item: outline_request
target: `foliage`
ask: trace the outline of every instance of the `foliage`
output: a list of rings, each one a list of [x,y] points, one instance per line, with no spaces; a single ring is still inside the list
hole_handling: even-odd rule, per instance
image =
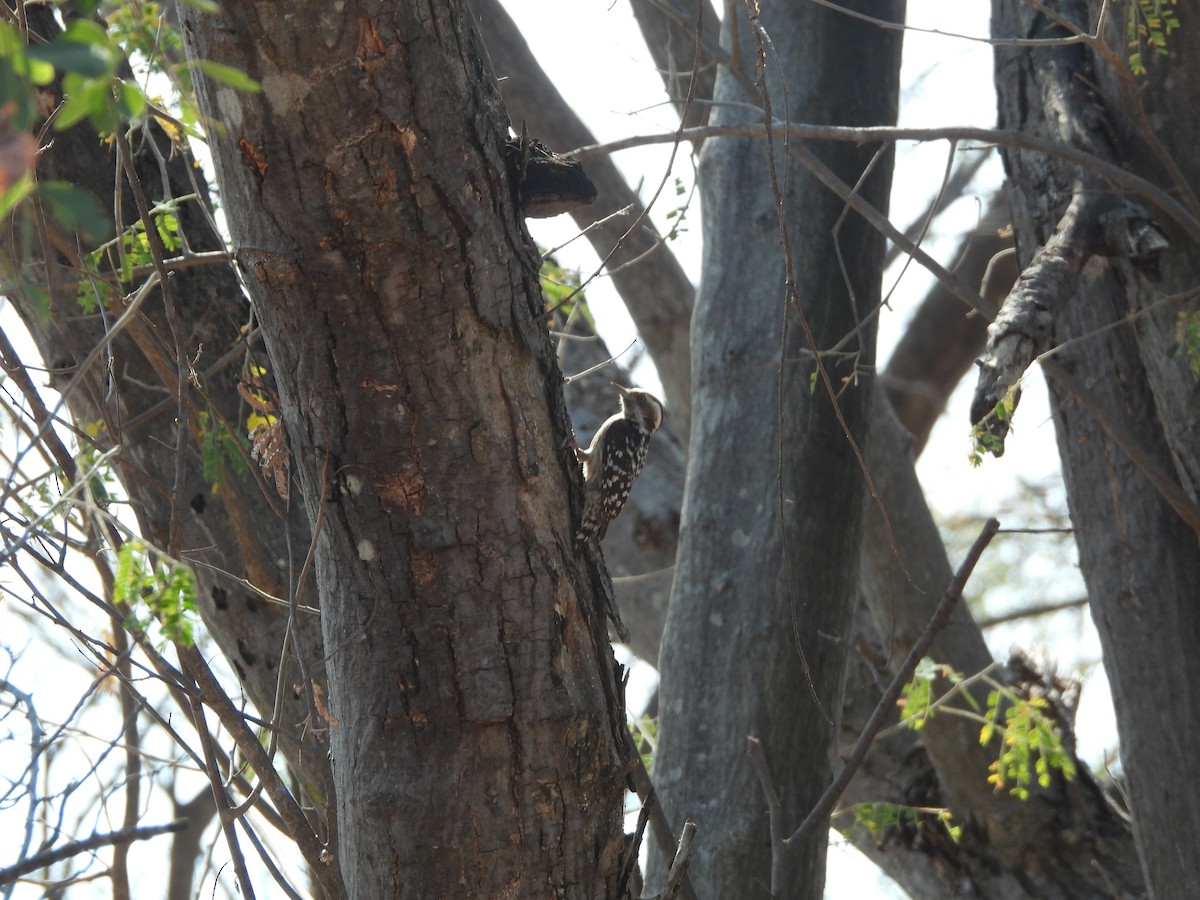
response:
[[[876,845],[882,845],[889,831],[896,829],[915,828],[920,826],[922,822],[931,820],[945,829],[948,835],[957,843],[962,837],[962,826],[953,824],[951,812],[947,809],[939,807],[921,807],[881,802],[865,802],[854,804],[835,813],[835,817],[850,814],[853,818],[855,826],[862,830]]]
[[[1177,346],[1175,355],[1185,357],[1194,380],[1200,381],[1200,311],[1180,311],[1177,316],[1175,337]]]
[[[107,303],[119,298],[121,293],[109,283],[109,272],[118,273],[120,283],[130,284],[139,270],[151,268],[154,264],[154,257],[144,223],[139,219],[124,229],[120,235],[102,244],[81,258],[86,277],[81,279],[77,295],[81,310],[86,313],[95,311],[99,303]],[[169,252],[178,251],[182,245],[178,219],[179,203],[192,198],[183,197],[157,203],[150,211],[155,230],[164,248]]]
[[[990,765],[987,780],[998,790],[1008,788],[1011,795],[1028,800],[1032,783],[1049,788],[1055,770],[1069,781],[1077,775],[1074,756],[1065,743],[1063,730],[1054,714],[1052,702],[1048,699],[999,682],[986,670],[970,678],[927,657],[921,660],[910,683],[903,690],[900,702],[902,720],[910,729],[919,730],[937,710],[962,716],[981,722],[980,745],[986,747],[999,735],[1000,743],[997,759]],[[969,688],[978,681],[989,687],[986,709],[982,713]],[[950,682],[950,689],[937,696],[933,685],[940,677]],[[948,701],[959,696],[971,709],[950,706]]]
[[[239,475],[248,469],[247,459],[250,451],[247,441],[229,427],[228,423],[206,410],[200,410],[197,415],[200,432],[202,457],[204,473],[214,492],[227,481],[227,470]]]
[[[1149,47],[1156,55],[1167,56],[1166,37],[1180,27],[1180,20],[1174,15],[1175,0],[1133,0],[1127,5],[1126,41],[1129,51],[1128,62],[1131,72],[1136,75],[1145,75],[1147,71],[1143,59],[1143,49]]]
[[[675,241],[680,234],[691,230],[684,225],[695,189],[695,185],[693,184],[692,192],[679,206],[668,211],[664,216],[673,223],[666,237],[668,241]],[[674,179],[674,190],[677,197],[684,195],[687,191],[682,179],[676,175]]]
[[[1005,425],[1004,430],[1011,430],[1011,419],[1016,406],[1016,387],[1009,390],[1003,399],[997,402],[989,415],[974,425],[971,432],[972,448],[969,458],[971,465],[977,468],[982,464],[984,455],[989,453],[995,456],[1001,455],[1003,451],[1003,437],[994,430],[993,422]]]
[[[193,618],[195,613],[196,587],[195,577],[190,568],[137,540],[123,542],[118,551],[112,590],[114,603],[118,605],[145,606],[153,619],[157,621],[165,638],[169,641],[190,645],[194,642]],[[136,630],[143,631],[150,622],[134,617],[131,623]]]
[[[560,265],[551,252],[543,252],[539,278],[544,297],[547,312],[561,312],[563,318],[570,320],[577,316],[582,316],[590,329],[595,329],[595,323],[587,304],[579,270],[566,268]]]
[[[641,760],[648,773],[652,771],[653,757],[657,747],[657,719],[647,715],[631,717],[628,727],[637,745],[641,750]]]
[[[1045,697],[1022,697],[1011,689],[998,687],[988,692],[988,720],[980,730],[980,744],[987,746],[998,731],[1002,737],[1002,747],[997,760],[991,764],[988,780],[998,790],[1009,787],[1009,793],[1024,801],[1028,799],[1035,774],[1038,786],[1049,788],[1053,771],[1058,771],[1070,782],[1077,774],[1073,757],[1065,745],[1061,729],[1050,713],[1052,704]]]

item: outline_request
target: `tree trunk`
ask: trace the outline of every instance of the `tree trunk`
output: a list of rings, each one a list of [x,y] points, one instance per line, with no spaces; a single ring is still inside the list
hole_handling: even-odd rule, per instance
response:
[[[620,896],[623,717],[602,615],[602,580],[592,560],[575,559],[572,538],[579,497],[558,368],[542,320],[536,265],[504,166],[505,121],[487,59],[463,3],[391,6],[246,3],[229,6],[221,20],[183,11],[189,54],[244,69],[264,86],[261,94],[238,94],[203,80],[197,87],[202,109],[225,129],[212,144],[229,226],[262,326],[308,518],[317,536],[315,566],[328,659],[332,748],[343,875],[351,897]]]
[[[691,872],[701,896],[821,897],[827,832],[819,827],[773,876],[764,796],[745,752],[751,733],[761,738],[782,802],[785,833],[797,826],[831,778],[860,548],[863,475],[849,441],[863,447],[870,379],[852,377],[873,364],[874,329],[865,325],[848,348],[853,360],[824,359],[842,417],[841,421],[820,378],[810,391],[814,357],[784,283],[794,273],[799,304],[817,349],[824,350],[854,330],[878,304],[883,240],[858,220],[844,222],[835,241],[831,233],[844,206],[774,146],[790,241],[805,252],[786,268],[780,253],[779,213],[768,176],[767,147],[762,140],[714,138],[705,143],[700,170],[706,256],[693,327],[693,425],[678,565],[661,658],[661,740],[654,770],[664,807],[676,823],[695,818],[699,832]],[[867,125],[895,121],[900,44],[896,35],[811,4],[763,7],[761,24],[770,36],[766,81],[776,115],[800,115],[809,121]],[[876,150],[816,148],[845,181],[857,182]],[[885,152],[861,190],[877,208],[887,209],[891,152]],[[738,34],[740,59],[754,60],[753,26],[740,9],[723,23],[723,44]],[[903,19],[902,3],[868,1],[854,8],[895,21]],[[720,71],[715,100],[744,100],[736,80]],[[718,105],[713,122],[743,121],[754,113]],[[837,263],[839,250],[849,276],[849,285]]]
[[[1195,848],[1200,847],[1200,791],[1194,777],[1194,748],[1200,741],[1200,720],[1194,715],[1200,684],[1200,605],[1200,550],[1195,529],[1184,522],[1180,510],[1195,502],[1200,476],[1200,391],[1188,369],[1189,351],[1176,345],[1177,314],[1195,309],[1181,304],[1151,305],[1197,284],[1200,265],[1182,230],[1160,217],[1171,243],[1162,260],[1161,282],[1131,259],[1093,257],[1081,271],[1079,285],[1052,328],[1058,368],[1047,373],[1081,564],[1116,706],[1123,768],[1128,781],[1135,838],[1152,897],[1200,896]],[[1085,146],[1156,182],[1170,185],[1172,173],[1156,155],[1119,72],[1083,44],[1052,49],[996,48],[1001,125]],[[1197,82],[1194,75],[1200,36],[1186,27],[1167,36],[1165,57],[1146,53],[1150,74],[1135,85],[1149,122],[1159,123],[1160,148],[1178,165],[1181,181],[1171,186],[1194,216],[1197,205],[1187,186],[1200,183],[1200,161],[1195,154]],[[1081,173],[1053,158],[1007,151],[1019,260],[1026,265],[1037,246],[1048,240]],[[1058,37],[1067,33],[1031,7],[997,3],[993,30],[996,37]],[[1102,3],[1063,4],[1058,11],[1085,31],[1094,26]],[[1110,17],[1105,40],[1122,55],[1124,15]],[[1087,92],[1080,103],[1070,90]]]

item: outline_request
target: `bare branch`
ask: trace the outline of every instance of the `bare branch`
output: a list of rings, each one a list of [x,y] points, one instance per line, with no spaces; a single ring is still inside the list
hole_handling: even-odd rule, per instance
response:
[[[1019,131],[973,127],[906,128],[880,126],[858,127],[786,123],[775,120],[771,129],[775,135],[785,135],[791,140],[828,140],[855,143],[910,141],[925,142],[936,140],[977,141],[982,144],[1034,151],[1075,163],[1116,187],[1138,195],[1164,212],[1194,240],[1200,244],[1200,220],[1160,187],[1094,154],[1070,145]],[[763,124],[746,122],[686,129],[679,133],[636,136],[608,143],[581,147],[568,154],[583,160],[629,148],[671,142],[677,139],[694,140],[722,136],[760,136],[765,132]]]
[[[995,519],[989,519],[974,542],[923,633],[910,650],[908,655],[879,701],[838,775],[796,831],[772,850],[777,853],[799,847],[804,837],[826,821],[860,765],[887,716],[891,714],[902,691],[939,631],[947,623],[978,560],[999,529],[999,522]]]
[[[145,840],[166,833],[182,831],[188,824],[186,820],[181,819],[164,825],[140,827],[102,834],[95,834],[91,837],[83,840],[72,842],[61,847],[41,852],[13,866],[0,870],[0,885],[12,883],[26,874],[86,852],[107,846],[122,845],[138,840]]]

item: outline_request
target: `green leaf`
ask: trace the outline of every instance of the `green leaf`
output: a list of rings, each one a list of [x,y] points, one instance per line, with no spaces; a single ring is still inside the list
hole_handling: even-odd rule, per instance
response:
[[[200,69],[206,75],[214,80],[239,90],[250,92],[261,92],[261,85],[239,69],[213,62],[214,61],[200,59],[192,62],[193,66]]]
[[[119,80],[119,84],[117,97],[118,109],[122,118],[129,120],[135,119],[142,115],[146,106],[146,99],[140,87],[135,83],[124,80]]]
[[[109,87],[107,81],[88,79],[76,73],[70,73],[63,78],[65,100],[55,120],[55,128],[60,131],[65,130],[85,118],[105,115],[108,111],[110,99]]]
[[[0,194],[0,219],[5,217],[33,190],[33,180],[30,173],[26,173]]]
[[[111,234],[112,226],[101,204],[90,192],[65,182],[49,181],[39,183],[37,190],[38,196],[49,206],[54,218],[68,230],[82,232],[89,240],[98,243]]]
[[[55,74],[55,70],[53,65],[47,62],[31,58],[28,61],[29,77],[32,84],[39,86],[45,86],[50,84],[54,80]]]
[[[91,29],[75,27],[94,24],[77,19],[65,33],[50,43],[28,47],[26,53],[29,58],[47,63],[64,72],[72,72],[90,78],[108,79],[115,70],[115,55],[107,43],[107,36],[100,30],[104,42],[97,42]]]
[[[128,541],[119,548],[112,590],[114,603],[119,604],[129,601],[141,562],[135,558],[135,554],[140,556],[141,545],[135,541]]]

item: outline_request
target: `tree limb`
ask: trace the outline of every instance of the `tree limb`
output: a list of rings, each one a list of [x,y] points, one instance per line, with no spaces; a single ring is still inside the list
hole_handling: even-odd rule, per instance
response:
[[[881,698],[838,775],[802,823],[779,847],[789,849],[800,846],[803,837],[820,824],[826,822],[834,807],[857,770],[886,718],[892,711],[902,691],[939,631],[948,621],[977,562],[1000,527],[997,519],[989,519],[972,545],[923,633],[911,649]]]
[[[122,845],[133,841],[149,839],[162,834],[181,831],[187,827],[188,823],[184,818],[163,825],[128,828],[104,834],[95,834],[89,838],[72,842],[61,847],[43,851],[13,866],[0,870],[0,885],[12,883],[27,874],[70,858],[79,854],[107,846]]]

